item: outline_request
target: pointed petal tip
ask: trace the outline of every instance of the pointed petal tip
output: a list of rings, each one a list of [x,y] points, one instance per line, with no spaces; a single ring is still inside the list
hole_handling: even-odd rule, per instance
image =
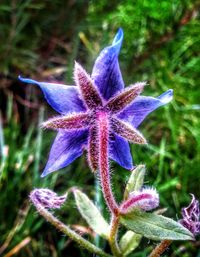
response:
[[[128,168],[126,168],[126,169],[131,172],[135,169],[136,166],[132,164],[131,165],[130,164]]]
[[[131,165],[133,166],[129,169],[128,170],[128,171],[133,172],[136,168],[138,166],[135,165]]]
[[[22,81],[20,82],[26,82],[23,80],[26,80],[26,78],[24,78],[20,75],[18,75],[18,80]]]
[[[46,175],[44,171],[40,176],[42,178],[44,178],[47,174]]]
[[[42,178],[43,178],[52,173],[58,170],[59,169],[55,169],[54,166],[52,170],[52,167],[48,167],[47,164],[43,171],[41,175],[39,176]]]
[[[173,96],[173,89],[170,89],[165,92],[167,93],[172,96]]]
[[[164,104],[166,104],[170,102],[173,98],[173,89],[169,89],[169,90],[159,96],[158,99]]]
[[[119,28],[113,40],[112,45],[116,45],[119,44],[119,48],[120,48],[122,43],[124,34],[122,28]]]
[[[25,78],[20,75],[19,74],[18,78],[21,82],[26,83],[34,84],[38,85],[39,83],[37,81],[27,78]]]
[[[49,171],[45,169],[44,170],[40,176],[42,178],[46,177],[48,174],[52,173],[52,171]]]

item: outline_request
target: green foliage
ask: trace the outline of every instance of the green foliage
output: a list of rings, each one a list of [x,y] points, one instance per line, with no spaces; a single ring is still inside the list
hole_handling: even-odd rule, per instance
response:
[[[120,248],[122,252],[124,255],[125,256],[126,256],[136,249],[139,245],[139,244],[141,241],[142,235],[138,234],[134,233],[136,232],[131,231],[127,231],[122,237],[119,243]]]
[[[193,240],[193,236],[189,230],[185,228],[179,223],[169,218],[153,213],[143,212],[136,210],[131,213],[132,214],[127,214],[121,217],[121,221],[123,225],[127,227],[129,229],[150,239],[157,240]]]
[[[125,199],[127,199],[129,194],[134,191],[139,191],[143,185],[144,181],[145,171],[145,166],[143,165],[138,165],[132,172],[126,185],[124,196]]]
[[[109,234],[109,225],[102,216],[99,210],[87,196],[87,195],[76,189],[73,190],[73,191],[78,209],[81,214],[91,228],[98,234],[104,238],[107,239]]]
[[[43,2],[30,0],[22,1],[24,0],[16,1],[3,1],[0,6],[0,19],[1,23],[0,32],[0,38],[4,41],[0,45],[0,59],[5,61],[0,63],[0,68],[3,73],[7,75],[13,67],[16,69],[30,74],[30,71],[37,72],[37,64],[44,65],[45,59],[49,54],[49,53],[55,49],[55,45],[60,45],[60,51],[62,51],[66,54],[67,45],[61,43],[59,38],[64,36],[66,41],[66,37],[71,40],[76,32],[80,18],[78,14],[81,9],[84,18],[84,12],[87,7],[87,3],[83,1],[80,1],[76,4],[70,3],[70,1],[64,1],[56,0],[52,2],[48,0]],[[76,28],[72,29],[75,23]]]

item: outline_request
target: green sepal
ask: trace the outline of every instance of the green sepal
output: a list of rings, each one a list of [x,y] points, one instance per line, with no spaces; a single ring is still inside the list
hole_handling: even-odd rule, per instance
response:
[[[129,214],[123,215],[120,220],[123,225],[127,228],[150,239],[157,240],[194,240],[193,234],[187,229],[177,222],[172,219],[159,215],[152,213],[143,212],[137,209]]]
[[[138,191],[140,190],[142,186],[144,181],[145,171],[145,165],[138,165],[132,172],[130,177],[127,183],[124,194],[124,199],[127,199],[130,193],[134,191]]]
[[[76,190],[73,191],[75,198],[76,204],[78,208],[78,209],[82,216],[86,221],[91,228],[98,234],[103,237],[103,238],[108,239],[109,231],[109,225],[105,220],[98,209],[94,204],[87,196],[87,195],[76,189]]]
[[[134,250],[138,247],[140,242],[142,238],[142,235],[138,234],[134,233],[136,232],[131,231],[127,231],[122,237],[119,243],[120,249],[123,254],[123,256],[125,256],[132,252]]]

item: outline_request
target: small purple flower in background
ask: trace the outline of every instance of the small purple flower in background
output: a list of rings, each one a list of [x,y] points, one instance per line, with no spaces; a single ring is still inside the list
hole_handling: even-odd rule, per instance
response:
[[[200,216],[199,201],[194,198],[196,197],[192,194],[191,193],[192,199],[190,205],[187,207],[182,209],[181,213],[183,218],[179,222],[191,232],[196,236],[196,235],[200,234]]]
[[[136,128],[140,125],[147,115],[160,106],[164,105],[171,101],[173,95],[173,91],[169,90],[156,98],[143,96],[139,96],[145,86],[145,82],[137,83],[124,89],[124,84],[120,70],[118,61],[118,57],[123,39],[123,32],[120,28],[111,45],[102,50],[94,65],[91,78],[86,72],[78,63],[75,63],[74,76],[76,86],[69,86],[58,84],[39,82],[29,79],[20,77],[20,81],[38,85],[42,90],[47,101],[61,116],[49,120],[42,125],[45,127],[58,130],[57,136],[52,146],[47,164],[42,174],[43,177],[52,172],[65,167],[81,155],[86,148],[88,152],[88,161],[93,171],[98,170],[99,160],[98,131],[99,125],[99,121],[104,115],[108,119],[109,139],[109,157],[123,167],[127,169],[133,169],[133,164],[128,141],[138,144],[145,144],[146,140]]]

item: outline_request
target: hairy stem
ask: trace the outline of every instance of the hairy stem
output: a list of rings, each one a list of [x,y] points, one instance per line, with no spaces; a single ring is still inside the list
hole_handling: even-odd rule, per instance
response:
[[[119,248],[119,246],[117,242],[117,235],[119,223],[119,214],[118,216],[114,216],[114,214],[111,220],[111,226],[109,240],[110,246],[112,251],[114,255],[114,256],[118,257],[122,257],[123,256]]]
[[[99,114],[99,169],[101,185],[104,197],[106,201],[107,205],[112,213],[116,216],[117,216],[119,212],[119,208],[112,193],[110,176],[109,171],[108,155],[109,155],[108,147],[109,135],[109,126],[107,114],[103,112]]]
[[[88,241],[83,238],[78,234],[72,230],[55,217],[46,209],[40,204],[38,202],[37,205],[34,201],[33,205],[34,204],[37,209],[37,210],[39,213],[41,215],[49,222],[54,226],[60,231],[69,237],[76,242],[81,246],[89,251],[89,252],[94,253],[100,256],[105,257],[112,257],[112,256],[106,253],[99,248],[94,245]]]
[[[156,247],[151,253],[149,256],[150,257],[160,257],[170,245],[172,242],[171,240],[163,240],[160,244],[156,246]]]
[[[109,153],[108,147],[109,139],[109,124],[107,114],[103,113],[100,113],[99,116],[99,168],[101,185],[104,197],[106,201],[107,205],[110,210],[112,214],[110,233],[109,238],[109,242],[112,252],[113,253],[115,257],[121,257],[123,256],[119,248],[117,241],[117,235],[119,223],[119,207],[115,200],[115,199],[112,192],[110,176],[109,169],[108,157]]]

